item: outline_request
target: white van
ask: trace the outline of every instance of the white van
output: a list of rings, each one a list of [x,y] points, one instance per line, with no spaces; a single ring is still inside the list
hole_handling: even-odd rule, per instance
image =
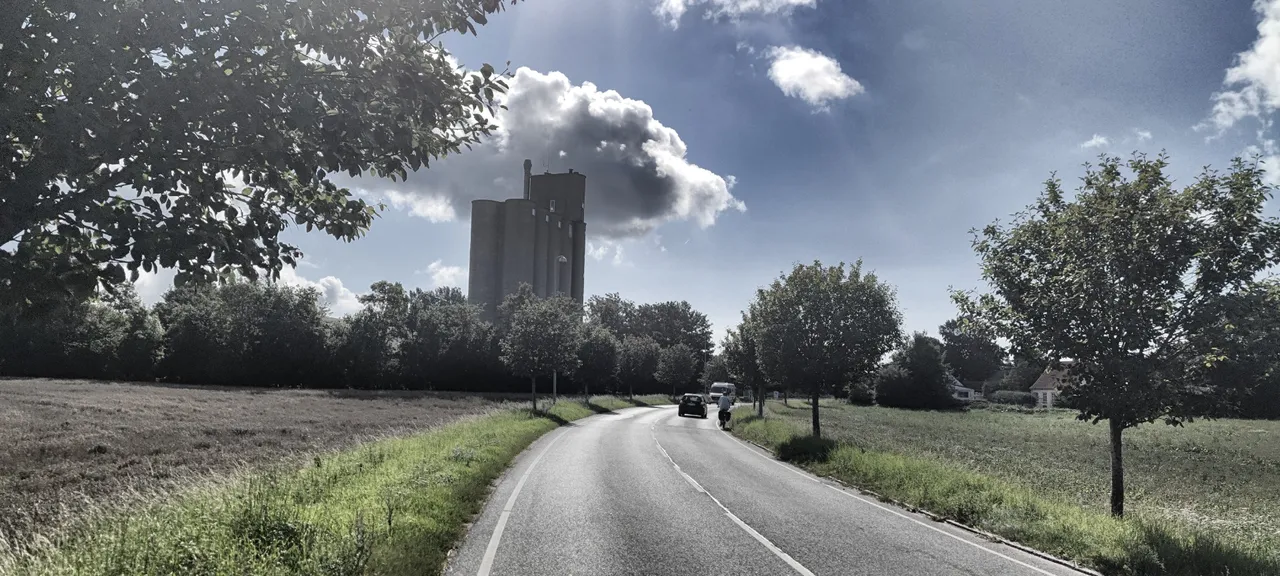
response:
[[[709,395],[711,405],[717,404],[721,395],[728,395],[732,402],[736,404],[737,400],[736,386],[732,383],[716,382],[711,385]]]

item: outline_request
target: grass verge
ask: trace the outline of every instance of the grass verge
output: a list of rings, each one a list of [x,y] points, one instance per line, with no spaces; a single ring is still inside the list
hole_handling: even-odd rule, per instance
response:
[[[1051,554],[1069,558],[1107,574],[1201,576],[1280,575],[1280,558],[1275,550],[1219,539],[1205,531],[1133,514],[1122,520],[1045,497],[1026,487],[930,458],[864,450],[848,443],[810,437],[798,425],[779,419],[748,416],[735,423],[733,433],[771,449],[781,458],[790,460],[820,475],[828,476],[974,527],[980,528]]]
[[[448,551],[463,534],[465,524],[482,506],[492,481],[534,440],[563,423],[597,413],[586,402],[561,402],[545,412],[503,410],[415,435],[372,442],[347,451],[317,457],[302,470],[261,472],[191,490],[179,496],[130,509],[92,514],[63,531],[20,545],[0,541],[0,573],[12,576],[209,574],[351,576],[363,574],[411,575],[440,573]]]
[[[605,412],[628,408],[664,405],[672,404],[671,397],[659,394],[646,395],[629,398],[617,396],[592,396],[587,401],[587,405],[600,412]]]

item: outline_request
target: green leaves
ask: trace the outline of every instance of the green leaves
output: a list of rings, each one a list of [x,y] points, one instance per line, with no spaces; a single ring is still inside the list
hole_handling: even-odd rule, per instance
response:
[[[582,326],[582,313],[576,301],[566,297],[540,299],[535,297],[517,305],[508,306],[504,301],[503,308],[510,312],[509,324],[501,341],[502,361],[513,374],[528,377],[550,374],[554,372],[571,373],[577,368],[579,339]]]
[[[696,374],[697,366],[692,350],[684,344],[676,344],[662,349],[659,354],[657,366],[654,373],[654,378],[666,385],[673,387],[673,394],[679,393],[676,387],[690,383]]]
[[[996,291],[976,300],[964,293],[953,294],[963,313],[980,318],[1021,349],[1047,354],[1049,359],[1072,358],[1076,383],[1067,390],[1068,399],[1081,409],[1082,417],[1116,419],[1126,427],[1168,416],[1182,405],[1180,398],[1198,394],[1198,382],[1184,373],[1192,352],[1188,344],[1216,320],[1219,302],[1247,286],[1260,272],[1277,263],[1278,223],[1262,214],[1269,190],[1262,182],[1259,164],[1235,160],[1226,176],[1207,170],[1186,189],[1176,190],[1164,173],[1168,160],[1163,154],[1153,159],[1140,154],[1123,163],[1116,157],[1101,157],[1098,166],[1087,165],[1082,187],[1071,202],[1065,201],[1057,180],[1050,180],[1040,198],[1007,227],[994,223],[975,235],[975,249],[982,260],[984,276]]]
[[[0,297],[24,300],[52,291],[86,292],[121,279],[106,261],[125,258],[130,271],[171,265],[188,277],[208,281],[233,270],[250,277],[265,269],[271,276],[300,253],[277,239],[291,219],[347,241],[359,237],[373,222],[372,208],[326,179],[334,173],[405,177],[406,171],[480,141],[493,129],[483,116],[505,90],[502,75],[486,64],[479,73],[464,74],[447,65],[447,53],[434,41],[444,30],[470,30],[506,4],[492,0],[427,1],[353,0],[310,2],[103,0],[103,11],[49,2],[22,3],[0,47],[0,76],[10,79],[0,100],[0,116],[7,120],[0,137],[0,181],[7,182],[0,200],[0,245],[17,241],[15,251],[0,252]]]

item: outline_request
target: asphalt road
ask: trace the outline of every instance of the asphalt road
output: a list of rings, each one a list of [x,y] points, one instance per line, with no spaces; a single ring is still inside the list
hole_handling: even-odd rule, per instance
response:
[[[717,429],[714,413],[707,420],[677,417],[674,407],[631,409],[584,419],[545,436],[523,453],[500,481],[445,573],[453,576],[622,575],[905,575],[1062,576],[1080,573],[1016,549],[984,540],[963,530],[870,499],[772,459],[768,454]]]

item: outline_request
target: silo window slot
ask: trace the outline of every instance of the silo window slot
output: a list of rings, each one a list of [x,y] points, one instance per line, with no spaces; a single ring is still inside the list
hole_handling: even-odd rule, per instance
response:
[[[555,199],[551,199],[550,202],[549,207],[551,212],[554,212],[556,208],[556,204]]]

